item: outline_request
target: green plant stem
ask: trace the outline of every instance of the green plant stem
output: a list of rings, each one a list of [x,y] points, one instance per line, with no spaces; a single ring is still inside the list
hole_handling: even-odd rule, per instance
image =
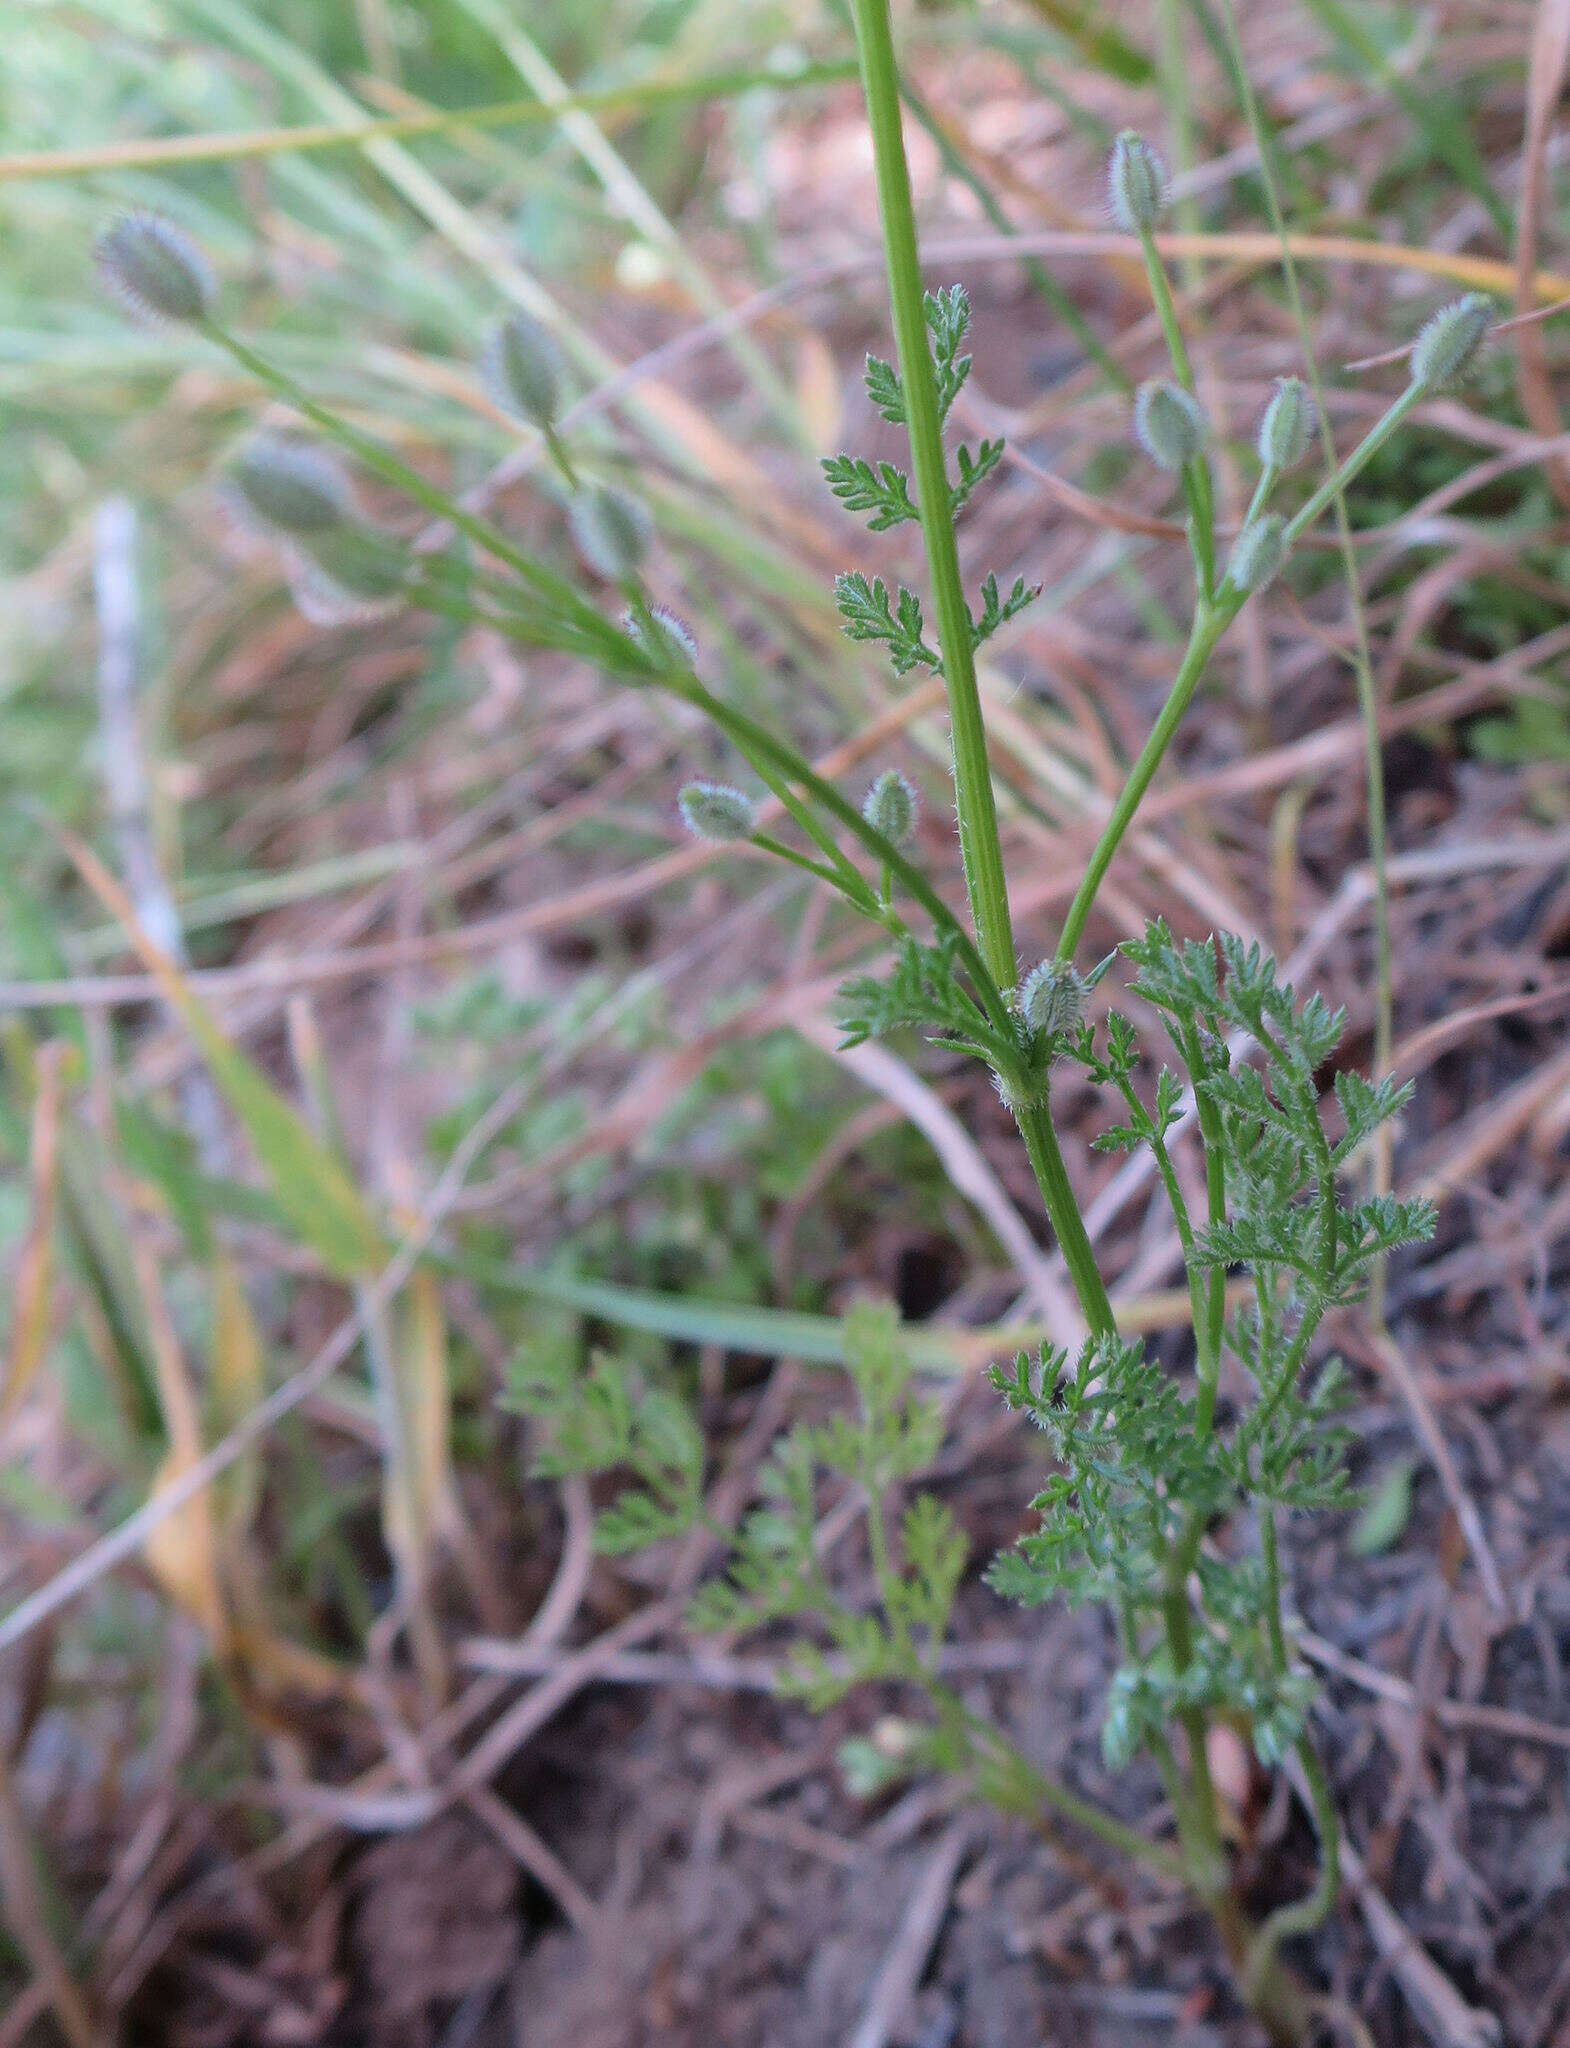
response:
[[[470,512],[378,441],[318,402],[286,374],[220,324],[205,318],[197,327],[269,389],[372,469],[510,568],[530,590],[545,598],[592,643],[613,656],[627,646],[626,640],[572,584],[527,556],[487,521]]]
[[[554,425],[547,424],[541,431],[546,450],[558,472],[569,490],[575,492],[580,488],[580,480],[565,444]]]
[[[1281,472],[1276,466],[1267,466],[1262,469],[1241,526],[1246,529],[1264,510],[1280,478]]]
[[[1189,1073],[1201,1137],[1207,1193],[1207,1220],[1212,1229],[1226,1221],[1226,1143],[1221,1114],[1199,1081],[1205,1069],[1203,1046],[1196,1031],[1182,1034],[1179,1045]],[[1226,1269],[1213,1263],[1204,1280],[1204,1305],[1196,1328],[1197,1352],[1195,1428],[1202,1438],[1210,1435],[1218,1385],[1225,1312]]]
[[[1304,1898],[1276,1908],[1259,1927],[1240,1978],[1245,1998],[1252,2001],[1256,1987],[1277,1964],[1278,1949],[1285,1939],[1311,1932],[1323,1923],[1334,1909],[1340,1890],[1340,1834],[1338,1817],[1318,1758],[1306,1734],[1295,1746],[1320,1839],[1320,1866],[1313,1889]]]
[[[1182,483],[1191,514],[1190,541],[1203,598],[1209,600],[1215,591],[1213,487],[1208,464],[1202,454],[1183,466]],[[1145,271],[1175,377],[1188,393],[1197,396],[1193,371],[1164,264],[1157,249],[1151,228],[1145,225],[1139,232]]]
[[[1189,507],[1188,539],[1195,566],[1198,592],[1201,602],[1208,603],[1214,599],[1216,587],[1213,499],[1209,466],[1202,454],[1183,466],[1182,475],[1183,490]]]
[[[1423,387],[1412,383],[1402,392],[1353,451],[1319,487],[1285,527],[1285,538],[1289,547],[1308,529],[1385,444],[1426,394]]]
[[[1363,734],[1369,852],[1374,884],[1374,921],[1376,964],[1374,1063],[1376,1073],[1388,1073],[1393,1036],[1393,962],[1389,910],[1385,782],[1371,652],[1358,565],[1344,493],[1336,493],[1334,509],[1354,635],[1353,662]],[[1282,272],[1306,372],[1316,405],[1319,436],[1327,467],[1334,467],[1334,443],[1279,188],[1275,136],[1268,130],[1246,66],[1232,0],[1220,0],[1227,47],[1239,95],[1259,156],[1261,179],[1272,227],[1280,242]],[[1391,1144],[1387,1128],[1374,1138],[1374,1191],[1387,1193],[1391,1179]],[[1381,1259],[1370,1274],[1369,1315],[1376,1330],[1383,1324],[1385,1264]]]
[[[1276,1909],[1261,1926],[1249,1967],[1251,1973],[1274,1954],[1282,1940],[1316,1928],[1332,1912],[1339,1890],[1339,1822],[1321,1764],[1306,1732],[1294,1747],[1304,1775],[1320,1839],[1321,1859],[1315,1886],[1305,1898]],[[1266,1584],[1266,1621],[1272,1664],[1279,1677],[1288,1670],[1288,1655],[1281,1610],[1281,1579],[1274,1510],[1266,1503],[1259,1510],[1261,1552]]]
[[[750,758],[768,759],[807,790],[821,806],[840,821],[880,863],[884,863],[928,913],[937,931],[953,935],[989,1018],[1004,1031],[1009,1028],[1010,1012],[975,944],[926,876],[865,819],[859,809],[812,769],[802,756],[745,714],[720,699],[690,673],[666,677],[667,686],[710,717]]]
[[[1147,790],[1201,678],[1215,646],[1245,601],[1245,596],[1224,582],[1212,601],[1202,597],[1196,609],[1189,642],[1167,698],[1096,845],[1066,917],[1056,954],[1059,959],[1072,959],[1103,877]],[[1285,539],[1289,549],[1392,436],[1425,393],[1414,384],[1401,394],[1364,438],[1286,526]]]
[[[950,715],[960,847],[978,947],[1000,989],[1013,985],[1016,965],[1007,892],[975,664],[970,616],[964,598],[951,508],[938,395],[928,341],[918,243],[902,127],[899,78],[887,0],[852,0],[864,97],[873,146],[888,285],[918,506],[925,544]]]
[[[1220,1307],[1224,1314],[1225,1271],[1215,1267],[1207,1279],[1195,1255],[1195,1241],[1189,1211],[1169,1152],[1161,1134],[1154,1131],[1149,1141],[1178,1232],[1190,1302],[1196,1346],[1196,1431],[1202,1436],[1209,1434],[1220,1364],[1220,1329],[1216,1311],[1215,1277],[1220,1275]],[[1132,1111],[1141,1108],[1132,1085],[1123,1083],[1121,1088]],[[1215,1203],[1213,1186],[1210,1190],[1213,1222]],[[1209,1150],[1207,1145],[1207,1185],[1209,1181]]]
[[[1140,229],[1140,241],[1147,278],[1175,377],[1186,390],[1193,394],[1195,389],[1192,368],[1176,310],[1164,264],[1156,246],[1152,229],[1147,226]]]
[[[1116,1321],[1068,1175],[1052,1122],[1048,1100],[1040,1099],[1014,1105],[1014,1111],[1043,1200],[1082,1310],[1094,1336],[1115,1335]]]
[[[749,843],[756,848],[792,865],[848,895],[844,879],[840,873],[826,862],[819,862],[763,832],[757,831],[750,835]],[[863,909],[868,907],[858,894],[850,899]]]
[[[1072,960],[1102,881],[1202,677],[1213,649],[1243,601],[1223,595],[1213,604],[1201,603],[1196,609],[1189,642],[1166,699],[1092,853],[1068,911],[1056,950],[1059,960]]]
[[[999,1810],[1030,1819],[1045,1807],[1136,1861],[1181,1884],[1192,1882],[1184,1860],[1041,1772],[1004,1734],[969,1708],[951,1688],[933,1682],[922,1673],[921,1681],[948,1731],[955,1737],[977,1770],[978,1791]]]
[[[1281,1584],[1274,1510],[1267,1503],[1259,1509],[1259,1523],[1266,1590],[1266,1622],[1273,1667],[1279,1677],[1286,1673],[1288,1662],[1281,1610]]]

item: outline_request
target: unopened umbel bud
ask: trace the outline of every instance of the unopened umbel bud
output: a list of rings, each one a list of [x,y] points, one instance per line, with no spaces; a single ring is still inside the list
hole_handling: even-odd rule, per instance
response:
[[[1239,591],[1250,593],[1263,589],[1278,573],[1285,559],[1286,549],[1284,523],[1278,514],[1267,514],[1253,520],[1240,531],[1233,544],[1227,567],[1227,579]]]
[[[267,526],[294,537],[328,532],[354,513],[353,496],[349,480],[332,452],[318,444],[277,435],[259,435],[243,448],[230,466],[229,477],[246,510]]]
[[[865,821],[895,846],[902,844],[909,836],[914,826],[917,812],[917,796],[912,784],[896,770],[888,769],[879,775],[869,789],[863,802],[862,813]]]
[[[1135,233],[1153,227],[1166,206],[1167,186],[1165,167],[1158,153],[1133,129],[1125,129],[1117,137],[1108,163],[1109,200],[1116,223],[1126,232]]]
[[[608,581],[623,581],[635,575],[648,542],[650,524],[644,508],[624,493],[606,487],[592,486],[574,495],[569,510],[569,529],[585,566]]]
[[[1016,1000],[1019,1012],[1032,1030],[1043,1035],[1056,1035],[1072,1029],[1081,1018],[1086,992],[1084,980],[1068,962],[1050,958],[1043,961],[1028,974],[1019,988]]]
[[[1140,385],[1136,394],[1134,422],[1137,439],[1151,459],[1164,469],[1176,473],[1199,453],[1206,434],[1206,418],[1194,397],[1172,381],[1150,380]]]
[[[755,809],[751,800],[742,792],[731,786],[700,781],[695,781],[683,786],[678,795],[678,805],[685,824],[698,839],[715,842],[733,842],[748,839],[755,829]]]
[[[129,309],[146,319],[189,323],[203,318],[211,306],[215,288],[212,272],[204,255],[184,231],[162,216],[140,211],[121,215],[99,238],[95,252],[102,276]]]
[[[1278,379],[1274,393],[1260,420],[1256,441],[1259,460],[1264,468],[1285,472],[1302,460],[1307,450],[1315,419],[1314,403],[1307,386],[1294,376]]]
[[[621,616],[624,630],[658,660],[691,666],[697,660],[698,644],[689,626],[678,614],[664,606],[650,606],[645,616],[630,608]]]
[[[1484,293],[1469,293],[1435,312],[1422,327],[1413,346],[1410,359],[1410,381],[1421,390],[1440,390],[1462,378],[1474,363],[1494,317],[1494,304]]]
[[[481,356],[481,373],[495,402],[543,430],[554,422],[559,409],[562,361],[560,348],[554,336],[543,324],[523,312],[514,312],[492,329]]]

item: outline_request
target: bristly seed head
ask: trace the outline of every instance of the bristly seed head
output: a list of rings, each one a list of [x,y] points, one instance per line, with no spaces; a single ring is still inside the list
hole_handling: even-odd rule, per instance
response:
[[[1147,455],[1163,469],[1178,472],[1201,451],[1207,429],[1206,417],[1193,395],[1169,380],[1149,380],[1139,386],[1135,401],[1134,423],[1136,436]]]
[[[1153,227],[1167,204],[1167,177],[1161,157],[1135,130],[1125,129],[1117,136],[1108,165],[1109,198],[1115,221],[1125,232],[1134,233]]]
[[[686,827],[700,840],[722,843],[748,840],[755,828],[755,806],[743,792],[731,786],[694,780],[679,791],[678,805]]]
[[[1306,454],[1316,418],[1313,399],[1308,387],[1294,376],[1277,379],[1275,391],[1260,420],[1256,441],[1258,456],[1262,467],[1284,472],[1296,466]]]
[[[1064,1033],[1074,1028],[1080,1020],[1087,991],[1083,977],[1066,961],[1051,959],[1043,961],[1027,975],[1017,991],[1016,1007],[1031,1031],[1048,1036]]]
[[[1266,514],[1250,522],[1237,536],[1233,544],[1227,567],[1227,579],[1239,592],[1252,593],[1265,587],[1279,572],[1285,559],[1286,550],[1284,522],[1278,514]]]
[[[553,424],[559,411],[563,356],[556,338],[544,325],[524,312],[513,312],[489,332],[481,357],[481,375],[495,403],[543,430]]]
[[[658,661],[690,667],[697,661],[698,643],[686,621],[673,611],[663,606],[650,606],[645,617],[631,607],[623,613],[621,622],[625,632]]]
[[[898,847],[908,838],[914,827],[918,808],[917,794],[911,783],[898,770],[888,769],[879,775],[868,790],[862,805],[862,813],[865,821],[893,844]]]
[[[1495,314],[1494,303],[1484,293],[1472,292],[1436,311],[1422,327],[1410,353],[1410,384],[1424,391],[1438,391],[1461,380],[1475,363]]]
[[[569,510],[569,528],[581,559],[591,571],[609,581],[624,581],[635,575],[644,554],[650,534],[650,522],[644,508],[626,494],[608,487],[592,486],[574,495]]]
[[[319,444],[276,434],[260,434],[244,447],[229,467],[229,479],[245,510],[267,527],[291,536],[304,536],[329,531],[353,515],[355,508],[350,481],[332,451]]]
[[[194,322],[207,315],[215,294],[215,281],[206,257],[182,229],[160,215],[140,211],[123,214],[101,234],[95,249],[101,275],[131,312],[149,321]]]

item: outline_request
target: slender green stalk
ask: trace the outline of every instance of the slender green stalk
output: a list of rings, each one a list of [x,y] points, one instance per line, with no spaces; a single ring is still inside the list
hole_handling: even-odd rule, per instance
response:
[[[1138,1862],[1184,1884],[1191,1880],[1185,1862],[1160,1844],[1150,1840],[1038,1770],[1000,1730],[967,1707],[950,1687],[925,1681],[930,1696],[946,1727],[960,1740],[975,1766],[984,1796],[1003,1811],[1031,1818],[1044,1806]]]
[[[1388,441],[1425,394],[1421,386],[1411,383],[1392,404],[1359,444],[1319,487],[1286,526],[1286,540],[1290,547],[1344,491],[1347,485]]]
[[[766,833],[759,831],[751,835],[750,843],[758,849],[799,868],[816,879],[824,881],[843,892],[845,888],[844,877],[825,862],[818,862]],[[871,909],[866,904],[860,907]]]
[[[551,601],[569,620],[610,648],[622,640],[597,609],[586,601],[575,587],[516,548],[497,528],[459,504],[382,444],[312,398],[294,380],[220,324],[204,318],[199,329],[272,391],[373,470],[511,568],[530,589]]]
[[[1196,609],[1189,642],[1168,695],[1096,845],[1067,914],[1056,953],[1061,960],[1072,958],[1103,878],[1146,793],[1207,666],[1210,655],[1246,598],[1225,582],[1212,600],[1201,599]],[[1285,539],[1289,548],[1388,441],[1424,394],[1415,384],[1402,393],[1370,431],[1286,526]]]
[[[1288,1661],[1281,1609],[1281,1584],[1276,1526],[1273,1509],[1267,1505],[1261,1508],[1259,1518],[1261,1549],[1266,1588],[1266,1621],[1273,1666],[1279,1676],[1286,1673]]]
[[[1245,1975],[1245,1990],[1261,1969],[1273,1961],[1281,1941],[1291,1936],[1311,1931],[1327,1918],[1335,1905],[1339,1890],[1339,1819],[1318,1757],[1306,1732],[1294,1747],[1303,1772],[1320,1839],[1320,1865],[1314,1887],[1306,1897],[1276,1909],[1261,1926]],[[1274,1513],[1268,1505],[1261,1509],[1259,1519],[1261,1550],[1266,1582],[1266,1624],[1273,1666],[1279,1675],[1286,1674],[1288,1659],[1281,1609],[1281,1580]]]
[[[1240,605],[1224,597],[1213,605],[1201,603],[1196,609],[1189,642],[1165,702],[1129,775],[1092,853],[1066,916],[1057,948],[1057,958],[1070,961],[1082,935],[1103,878],[1144,797],[1207,666],[1212,651]]]
[[[1208,465],[1202,455],[1183,466],[1182,482],[1191,517],[1189,536],[1203,599],[1210,600],[1215,592],[1214,523],[1213,489]],[[1190,393],[1197,395],[1193,370],[1165,268],[1149,226],[1140,227],[1140,241],[1145,270],[1176,380]]]
[[[1305,1897],[1275,1909],[1260,1926],[1242,1974],[1244,1997],[1252,1997],[1266,1973],[1275,1967],[1279,1946],[1288,1938],[1307,1933],[1322,1925],[1336,1906],[1340,1882],[1340,1833],[1338,1816],[1318,1757],[1306,1736],[1300,1739],[1294,1751],[1301,1766],[1320,1839],[1320,1865],[1314,1888]]]
[[[1354,635],[1353,663],[1363,735],[1368,841],[1374,888],[1375,973],[1374,1072],[1388,1074],[1393,1037],[1393,966],[1387,869],[1387,826],[1384,773],[1371,652],[1359,570],[1344,493],[1338,490],[1333,503]],[[1282,271],[1307,376],[1315,399],[1320,438],[1327,466],[1334,465],[1334,446],[1295,259],[1281,201],[1274,138],[1266,126],[1245,64],[1232,0],[1220,0],[1227,43],[1238,91],[1259,155],[1262,186],[1272,226],[1281,244]],[[1384,1126],[1375,1134],[1373,1150],[1375,1193],[1388,1192],[1391,1178],[1391,1133]],[[1383,1321],[1383,1261],[1373,1267],[1369,1289],[1369,1315],[1377,1328]]]
[[[1116,1333],[1115,1317],[1072,1189],[1046,1101],[1040,1100],[1015,1105],[1015,1114],[1030,1161],[1077,1296],[1093,1334],[1110,1336]]]
[[[887,0],[852,0],[863,89],[873,146],[889,293],[919,512],[926,549],[951,723],[960,847],[977,943],[995,981],[1004,989],[1014,984],[1016,965],[1007,892],[975,664],[970,615],[965,602],[950,503],[938,394],[929,348],[916,228],[902,127],[900,89]]]

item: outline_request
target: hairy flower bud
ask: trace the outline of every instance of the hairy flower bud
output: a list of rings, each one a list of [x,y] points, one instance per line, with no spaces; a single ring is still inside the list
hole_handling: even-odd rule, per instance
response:
[[[682,817],[689,830],[699,839],[714,842],[730,842],[748,839],[755,829],[755,808],[750,798],[732,786],[694,780],[679,791],[678,804]]]
[[[1410,384],[1424,391],[1437,391],[1460,380],[1474,364],[1495,314],[1494,304],[1485,294],[1473,291],[1437,310],[1421,328],[1410,354]]]
[[[1307,386],[1294,376],[1277,379],[1275,391],[1260,420],[1256,442],[1259,460],[1265,468],[1283,472],[1294,468],[1307,451],[1315,420],[1314,402]]]
[[[1018,990],[1016,1000],[1018,1011],[1032,1031],[1045,1035],[1055,1035],[1071,1030],[1080,1020],[1086,994],[1086,982],[1067,961],[1050,959],[1043,961],[1027,975]]]
[[[103,278],[132,312],[149,321],[194,322],[207,314],[215,293],[213,274],[204,255],[182,229],[160,215],[140,211],[123,214],[102,233],[96,245],[96,259]]]
[[[1279,573],[1285,558],[1286,548],[1284,523],[1278,514],[1267,514],[1253,520],[1240,531],[1233,544],[1227,567],[1227,579],[1239,592],[1252,593],[1265,587]]]
[[[1198,454],[1205,438],[1207,421],[1199,405],[1190,393],[1168,380],[1150,380],[1140,385],[1136,394],[1134,420],[1136,436],[1147,455],[1163,469],[1176,473]]]
[[[562,359],[557,339],[543,324],[523,312],[514,312],[491,330],[481,356],[481,373],[487,388],[496,403],[543,430],[554,422],[559,411]]]
[[[329,531],[354,514],[354,500],[349,480],[333,453],[320,444],[275,434],[262,434],[246,445],[230,465],[228,476],[244,509],[267,527],[288,535],[306,536]]]
[[[1154,226],[1165,208],[1168,193],[1165,166],[1156,151],[1132,129],[1125,129],[1117,136],[1108,165],[1109,196],[1114,219],[1125,232],[1136,233]]]
[[[647,545],[651,524],[643,507],[622,492],[594,485],[574,495],[569,510],[569,527],[580,557],[589,569],[608,581],[623,581],[635,575]]]
[[[698,651],[697,641],[686,621],[666,606],[650,606],[645,616],[630,607],[622,614],[622,628],[656,660],[689,667],[696,662]]]
[[[912,785],[898,770],[888,769],[879,775],[868,790],[862,805],[863,819],[896,846],[902,844],[913,830],[917,812],[917,795]]]

